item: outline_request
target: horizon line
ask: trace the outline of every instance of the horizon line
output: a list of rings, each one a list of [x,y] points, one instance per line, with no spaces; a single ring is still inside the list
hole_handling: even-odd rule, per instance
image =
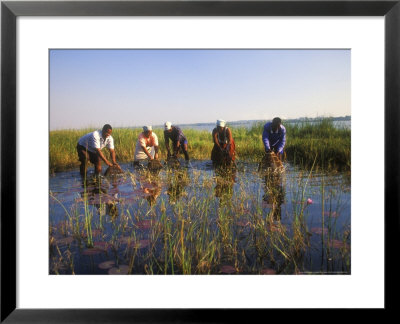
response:
[[[313,120],[331,119],[340,118],[346,118],[351,120],[351,115],[340,116],[329,116],[309,117],[287,118],[281,118],[283,123],[286,122],[290,122],[298,120],[304,121]],[[50,131],[74,130],[97,129],[99,130],[99,126],[93,126],[89,125],[84,127],[76,128],[70,127],[64,128],[60,128],[50,129]],[[243,119],[245,120],[240,120],[226,121],[227,124],[232,123],[257,122],[268,121],[273,119],[253,119],[247,120]],[[206,125],[215,123],[215,121],[210,122],[178,123],[173,123],[171,124],[179,126],[202,125]],[[141,128],[145,125],[133,125],[131,126],[113,126],[112,125],[113,129],[124,128]],[[156,128],[163,127],[163,124],[157,124],[151,126]],[[104,124],[100,126],[101,129]]]

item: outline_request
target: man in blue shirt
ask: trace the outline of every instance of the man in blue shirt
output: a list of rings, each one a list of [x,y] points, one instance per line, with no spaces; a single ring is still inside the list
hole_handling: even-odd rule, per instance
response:
[[[185,159],[187,161],[189,161],[189,157],[187,147],[188,149],[188,142],[182,131],[179,127],[175,126],[172,125],[171,122],[166,122],[164,125],[165,130],[164,131],[164,138],[167,151],[169,157],[171,156],[171,153],[169,145],[169,140],[171,140],[172,144],[172,149],[173,153],[172,156],[177,157],[180,150],[184,153]]]
[[[264,126],[262,137],[263,142],[266,153],[274,152],[282,161],[283,152],[286,141],[286,130],[282,123],[281,119],[277,117],[270,122],[267,122]]]

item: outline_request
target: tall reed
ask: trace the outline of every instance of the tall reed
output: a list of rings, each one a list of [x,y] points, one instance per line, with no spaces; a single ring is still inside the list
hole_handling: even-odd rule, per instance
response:
[[[284,124],[287,131],[287,140],[285,150],[288,160],[307,167],[312,165],[316,156],[316,165],[322,168],[337,168],[349,170],[351,165],[351,129],[335,127],[331,119],[322,119],[316,123],[305,122],[294,124]],[[50,132],[50,171],[55,172],[68,169],[75,168],[79,165],[76,149],[78,138],[95,129],[83,129],[81,130],[62,130]],[[238,160],[247,161],[260,161],[264,153],[262,139],[263,123],[255,123],[250,129],[244,127],[232,128],[232,133],[235,140]],[[117,160],[121,162],[132,162],[138,135],[142,130],[138,128],[114,128],[112,135],[114,139]],[[188,140],[188,148],[191,159],[210,159],[211,152],[213,145],[211,135],[208,131],[185,129],[184,133]],[[166,153],[162,129],[155,129],[154,131],[158,137],[161,151],[161,157],[165,158]],[[109,158],[108,151],[103,149],[105,155]]]

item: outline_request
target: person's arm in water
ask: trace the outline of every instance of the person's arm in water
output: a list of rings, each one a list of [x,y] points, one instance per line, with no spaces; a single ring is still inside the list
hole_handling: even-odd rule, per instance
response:
[[[95,149],[97,154],[108,166],[112,166],[112,163],[109,162],[104,155],[101,150],[100,141],[101,143],[100,135],[97,133],[99,132],[93,132],[91,137],[90,138],[90,142],[89,146],[91,146]],[[108,145],[112,145],[112,142],[108,144]]]
[[[139,137],[139,142],[140,146],[145,154],[146,154],[149,159],[152,160],[153,158],[150,153],[147,149],[147,147],[148,143],[145,137],[146,136],[151,136],[151,133],[150,135],[145,133],[144,134],[142,133]]]
[[[174,155],[177,156],[178,156],[178,154],[180,146],[180,141],[178,140],[175,146],[174,151]]]
[[[180,134],[179,129],[178,127],[173,127],[171,133],[172,146],[173,156],[176,157],[178,156],[180,142],[179,144],[179,138]]]
[[[153,158],[149,152],[148,151],[146,147],[146,146],[141,144],[141,147],[144,152],[148,157],[151,161]]]
[[[265,124],[262,136],[263,145],[264,143],[265,152],[268,153],[271,151],[269,140],[269,131],[267,125],[268,124]]]
[[[178,127],[174,127],[173,132],[174,144],[175,142],[174,149],[174,155],[177,156],[178,156],[179,151],[181,143],[181,140],[184,136],[182,130]]]
[[[101,149],[97,148],[96,149],[97,153],[102,160],[106,163],[106,165],[110,166],[114,165],[108,161],[102,152]]]
[[[277,148],[277,153],[278,153],[282,154],[283,152],[284,147],[286,142],[286,131],[285,127],[281,126],[282,135]]]
[[[214,133],[213,131],[213,141],[216,146],[219,147],[220,150],[222,150],[222,148],[219,143],[218,140],[218,131],[217,129]]]
[[[151,135],[153,138],[153,143],[152,141],[154,148],[155,153],[154,155],[154,159],[158,159],[159,155],[158,154],[159,150],[159,146],[158,139],[155,133],[152,133]]]
[[[117,167],[120,171],[122,171],[121,167],[119,165],[116,161],[116,157],[115,150],[110,148],[109,150],[111,155],[113,165]]]
[[[164,136],[165,144],[167,152],[168,158],[171,154],[170,152],[169,141],[169,136],[167,135],[167,131],[164,131]]]
[[[227,129],[227,135],[229,140],[226,149],[229,150],[230,146],[233,142],[233,138],[231,130],[228,127]]]
[[[175,127],[176,133],[176,141],[175,154],[178,155],[179,149],[181,146],[181,142],[182,140],[186,140],[185,136],[182,131],[179,127]]]

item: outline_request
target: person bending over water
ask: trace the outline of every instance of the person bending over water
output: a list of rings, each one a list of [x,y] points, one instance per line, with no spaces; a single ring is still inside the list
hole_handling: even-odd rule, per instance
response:
[[[103,126],[102,130],[97,130],[93,132],[87,134],[80,138],[77,145],[77,150],[79,161],[81,162],[80,169],[80,173],[83,178],[86,176],[88,161],[94,164],[95,168],[95,174],[97,175],[101,173],[102,169],[101,163],[102,159],[108,166],[114,166],[121,170],[121,169],[116,161],[116,157],[114,147],[114,141],[112,135],[112,129],[111,125],[107,124]],[[109,150],[111,155],[112,163],[108,161],[102,152],[103,147],[107,147]]]
[[[135,149],[134,158],[134,166],[144,166],[144,162],[149,160],[158,159],[158,151],[159,149],[158,138],[156,134],[152,132],[152,126],[143,126],[143,132],[139,134]]]
[[[179,127],[172,125],[170,121],[169,123],[168,121],[163,125],[165,126],[164,135],[165,145],[167,150],[168,156],[168,158],[172,156],[176,158],[177,158],[180,150],[182,150],[183,153],[186,161],[189,161],[189,157],[187,149],[188,145],[188,142],[182,131]],[[169,140],[171,140],[172,144],[172,150],[173,154],[171,156],[171,153],[169,145]]]
[[[286,142],[286,130],[282,123],[280,118],[276,117],[271,122],[267,122],[264,126],[262,137],[263,145],[264,143],[265,152],[268,153],[274,152],[279,158],[282,162],[284,153],[284,149]]]
[[[226,126],[226,122],[223,120],[217,120],[216,128],[214,128],[212,132],[212,136],[214,144],[211,154],[211,159],[215,167],[216,166],[227,166],[235,162],[235,143],[230,129]]]

